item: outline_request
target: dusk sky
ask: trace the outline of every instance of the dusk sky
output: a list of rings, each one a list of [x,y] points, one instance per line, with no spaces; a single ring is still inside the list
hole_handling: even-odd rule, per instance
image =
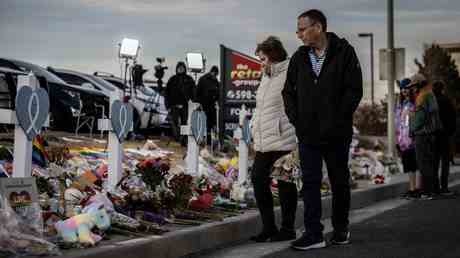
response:
[[[362,65],[366,84],[370,85],[369,56],[369,39],[357,37],[358,32],[373,32],[375,37],[375,65],[376,91],[379,98],[383,97],[386,91],[386,82],[378,81],[378,49],[386,47],[386,1],[370,0],[312,0],[308,1],[292,0],[279,1],[267,0],[75,0],[0,0],[0,30],[1,40],[0,57],[8,57],[31,62],[39,65],[73,69],[85,72],[104,71],[120,76],[120,66],[117,53],[118,49],[117,44],[125,37],[139,39],[142,47],[138,61],[151,70],[147,73],[146,78],[153,78],[152,68],[155,64],[155,57],[164,56],[169,67],[173,71],[177,61],[184,60],[186,51],[199,51],[205,53],[208,67],[219,63],[219,43],[252,56],[257,43],[269,35],[279,36],[291,55],[301,43],[295,36],[296,24],[296,17],[305,10],[313,8],[323,10],[328,18],[328,29],[347,39],[355,48]],[[406,47],[406,76],[416,72],[413,58],[421,58],[424,43],[449,43],[460,42],[460,1],[456,0],[395,0],[395,47]]]

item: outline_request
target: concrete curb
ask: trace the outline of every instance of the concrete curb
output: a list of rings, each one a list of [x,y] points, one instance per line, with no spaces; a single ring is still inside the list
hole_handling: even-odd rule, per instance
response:
[[[257,211],[253,210],[239,216],[228,218],[221,222],[216,222],[167,233],[161,236],[153,236],[142,238],[138,238],[100,246],[95,248],[65,252],[62,257],[71,258],[98,258],[102,257],[119,258],[164,257],[170,258],[183,256],[225,246],[246,240],[251,236],[257,234],[261,227],[261,223]],[[387,199],[396,198],[407,190],[407,181],[400,177],[398,179],[385,185],[372,186],[368,189],[352,191],[351,210],[359,209]],[[331,196],[323,198],[323,218],[327,218],[331,216]],[[303,227],[303,203],[299,202],[296,219],[296,227]],[[451,173],[450,181],[460,179],[460,172],[457,166],[456,173]],[[281,212],[279,207],[275,209],[276,217],[279,221]]]

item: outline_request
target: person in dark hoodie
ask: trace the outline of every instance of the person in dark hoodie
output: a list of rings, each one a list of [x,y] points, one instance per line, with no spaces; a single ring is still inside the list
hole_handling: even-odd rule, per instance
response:
[[[183,145],[185,145],[185,137],[181,137],[180,132],[180,126],[187,123],[188,109],[188,101],[194,99],[194,93],[195,83],[192,77],[186,74],[186,66],[184,62],[178,62],[176,68],[176,74],[171,77],[168,81],[166,86],[165,97],[165,105],[168,111],[171,121],[172,132],[175,139]]]
[[[303,184],[304,216],[305,233],[291,244],[294,249],[305,250],[326,247],[323,235],[323,226],[320,221],[321,217],[321,194],[320,189],[322,178],[322,170],[323,158],[326,164],[332,192],[332,223],[334,231],[330,243],[335,244],[346,244],[350,243],[349,221],[348,217],[350,205],[350,174],[348,166],[349,151],[353,130],[352,125],[353,115],[361,100],[363,94],[362,71],[354,49],[345,39],[340,38],[335,34],[327,31],[327,21],[325,16],[320,10],[312,9],[301,14],[297,21],[297,37],[304,43],[291,57],[284,88],[282,92],[286,113],[291,124],[294,125],[299,143],[299,153]]]
[[[196,101],[201,104],[202,108],[206,115],[207,119],[207,123],[208,133],[216,124],[216,101],[218,101],[219,95],[219,82],[217,78],[219,71],[218,66],[212,66],[209,72],[202,76],[199,80],[197,85],[196,94]]]
[[[456,130],[456,112],[454,107],[448,96],[445,93],[445,84],[441,81],[436,81],[433,85],[433,92],[439,105],[439,113],[442,125],[442,128],[436,137],[435,175],[436,179],[438,176],[439,162],[441,165],[440,190],[438,182],[435,186],[438,192],[443,195],[451,195],[454,193],[448,190],[448,180],[450,167],[449,163],[451,154],[450,153],[450,142]]]

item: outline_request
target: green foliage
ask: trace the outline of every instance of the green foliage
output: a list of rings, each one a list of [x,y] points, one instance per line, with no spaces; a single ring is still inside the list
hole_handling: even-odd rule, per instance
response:
[[[171,190],[174,194],[175,195],[174,200],[175,205],[176,203],[176,207],[180,209],[184,209],[188,207],[188,204],[192,196],[193,192],[193,177],[189,175],[181,174],[177,174],[179,175],[175,175],[169,182],[169,185]]]
[[[157,159],[159,160],[146,160],[142,162],[137,165],[136,173],[140,174],[142,176],[142,180],[149,186],[151,190],[155,191],[156,187],[162,183],[169,171],[170,166],[168,161]]]
[[[354,115],[354,124],[362,135],[383,136],[387,134],[387,104],[384,100],[379,104],[374,105],[370,104],[361,104],[356,111]]]
[[[423,63],[416,59],[414,61],[419,68],[419,72],[423,74],[431,81],[435,81],[440,80],[444,82],[446,86],[447,95],[453,99],[458,103],[460,99],[460,79],[458,70],[453,59],[449,53],[438,45],[433,43],[430,47],[426,48],[423,55]]]

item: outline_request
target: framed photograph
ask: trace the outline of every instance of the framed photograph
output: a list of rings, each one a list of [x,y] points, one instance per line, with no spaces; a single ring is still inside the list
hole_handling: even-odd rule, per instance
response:
[[[26,178],[0,178],[0,196],[6,199],[13,210],[15,210],[18,215],[23,218],[28,218],[29,215],[37,209],[38,201],[38,193],[35,178],[31,177]]]

